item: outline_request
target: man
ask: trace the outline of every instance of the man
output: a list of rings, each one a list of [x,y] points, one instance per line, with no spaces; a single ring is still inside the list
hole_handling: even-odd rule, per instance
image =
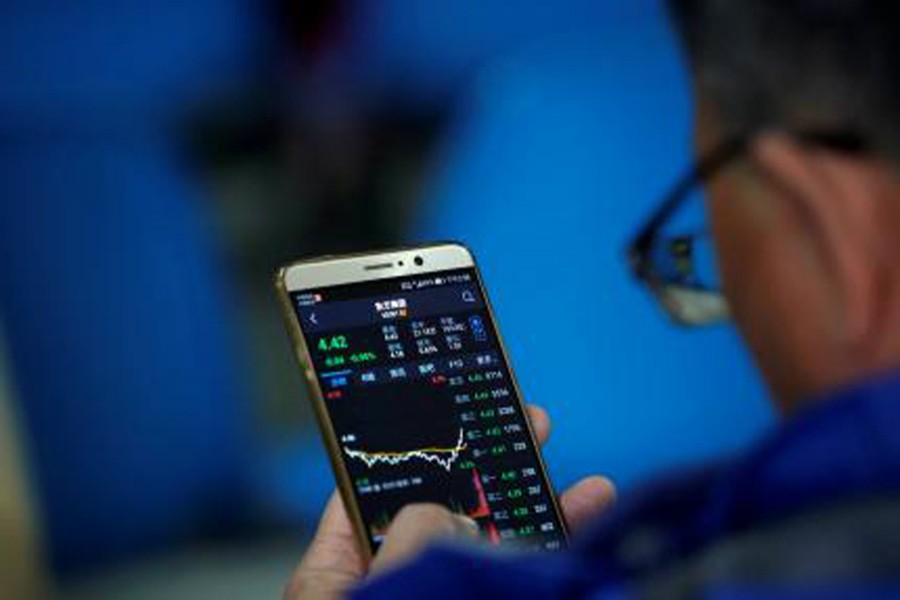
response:
[[[607,510],[614,491],[602,477],[585,480],[560,497],[576,537],[571,550],[555,554],[519,556],[473,548],[473,544],[431,544],[436,537],[470,537],[470,523],[438,506],[409,506],[397,516],[380,551],[369,566],[361,560],[340,500],[331,500],[314,541],[286,589],[286,599],[339,598],[352,592],[359,598],[602,598],[619,596],[743,598],[768,597],[900,597],[900,234],[900,85],[893,82],[900,60],[900,25],[888,3],[875,0],[670,0],[693,67],[697,106],[697,147],[702,160],[635,237],[631,256],[635,271],[680,323],[695,324],[721,317],[727,305],[754,356],[786,423],[741,459],[657,484]],[[707,207],[726,304],[702,268],[698,230],[679,230],[673,217],[701,184],[707,185]],[[531,410],[537,432],[545,440],[550,425],[542,410]]]

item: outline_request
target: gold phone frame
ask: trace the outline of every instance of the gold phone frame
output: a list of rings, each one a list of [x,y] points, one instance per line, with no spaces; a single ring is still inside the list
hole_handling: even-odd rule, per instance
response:
[[[412,261],[416,252],[433,252],[443,248],[465,252],[471,264],[460,268],[473,268],[488,314],[496,333],[501,355],[509,372],[512,386],[516,394],[520,409],[525,417],[527,432],[533,446],[543,481],[549,488],[549,494],[553,508],[562,529],[563,537],[568,540],[569,530],[542,455],[541,447],[535,435],[516,376],[512,368],[493,308],[474,256],[466,246],[458,242],[449,241],[360,253],[318,256],[293,262],[278,269],[275,279],[275,287],[295,355],[312,394],[311,399],[317,422],[336,481],[337,487],[349,516],[361,551],[368,561],[372,556],[372,545],[368,529],[362,515],[325,400],[315,372],[309,348],[306,344],[299,320],[290,297],[290,292],[326,287],[321,285],[288,289],[288,273],[293,269],[347,261],[371,260],[372,264],[380,267],[396,259],[398,255],[409,255],[405,262]],[[424,267],[420,269],[384,276],[365,276],[366,270],[360,269],[360,278],[345,283],[360,283],[408,275],[413,276],[446,270]]]

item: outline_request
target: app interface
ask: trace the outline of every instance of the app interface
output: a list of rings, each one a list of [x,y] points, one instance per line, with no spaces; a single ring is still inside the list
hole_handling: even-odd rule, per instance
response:
[[[561,549],[565,538],[534,445],[473,268],[309,290],[291,295],[346,465],[374,549],[379,545],[392,518],[404,505],[415,502],[436,502],[474,519],[488,541],[544,550]]]

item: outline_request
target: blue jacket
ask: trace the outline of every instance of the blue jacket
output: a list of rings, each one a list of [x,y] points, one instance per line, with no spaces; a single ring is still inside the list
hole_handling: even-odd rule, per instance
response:
[[[449,546],[432,548],[407,567],[371,581],[354,594],[357,600],[424,598],[494,599],[621,598],[637,597],[743,599],[768,598],[900,598],[900,373],[894,373],[831,393],[812,402],[753,451],[733,462],[699,470],[650,485],[632,497],[621,499],[617,508],[576,537],[570,549],[556,554],[520,555]]]

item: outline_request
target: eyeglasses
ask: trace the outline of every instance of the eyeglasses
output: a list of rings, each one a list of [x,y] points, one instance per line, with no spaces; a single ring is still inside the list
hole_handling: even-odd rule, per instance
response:
[[[749,136],[729,139],[704,158],[680,179],[633,238],[628,250],[629,263],[634,276],[649,289],[674,323],[684,326],[700,326],[726,321],[730,316],[728,304],[722,292],[713,244],[706,222],[703,186],[745,154],[753,138]],[[792,136],[800,141],[846,154],[858,154],[867,151],[867,145],[860,136],[850,133],[803,133]]]

